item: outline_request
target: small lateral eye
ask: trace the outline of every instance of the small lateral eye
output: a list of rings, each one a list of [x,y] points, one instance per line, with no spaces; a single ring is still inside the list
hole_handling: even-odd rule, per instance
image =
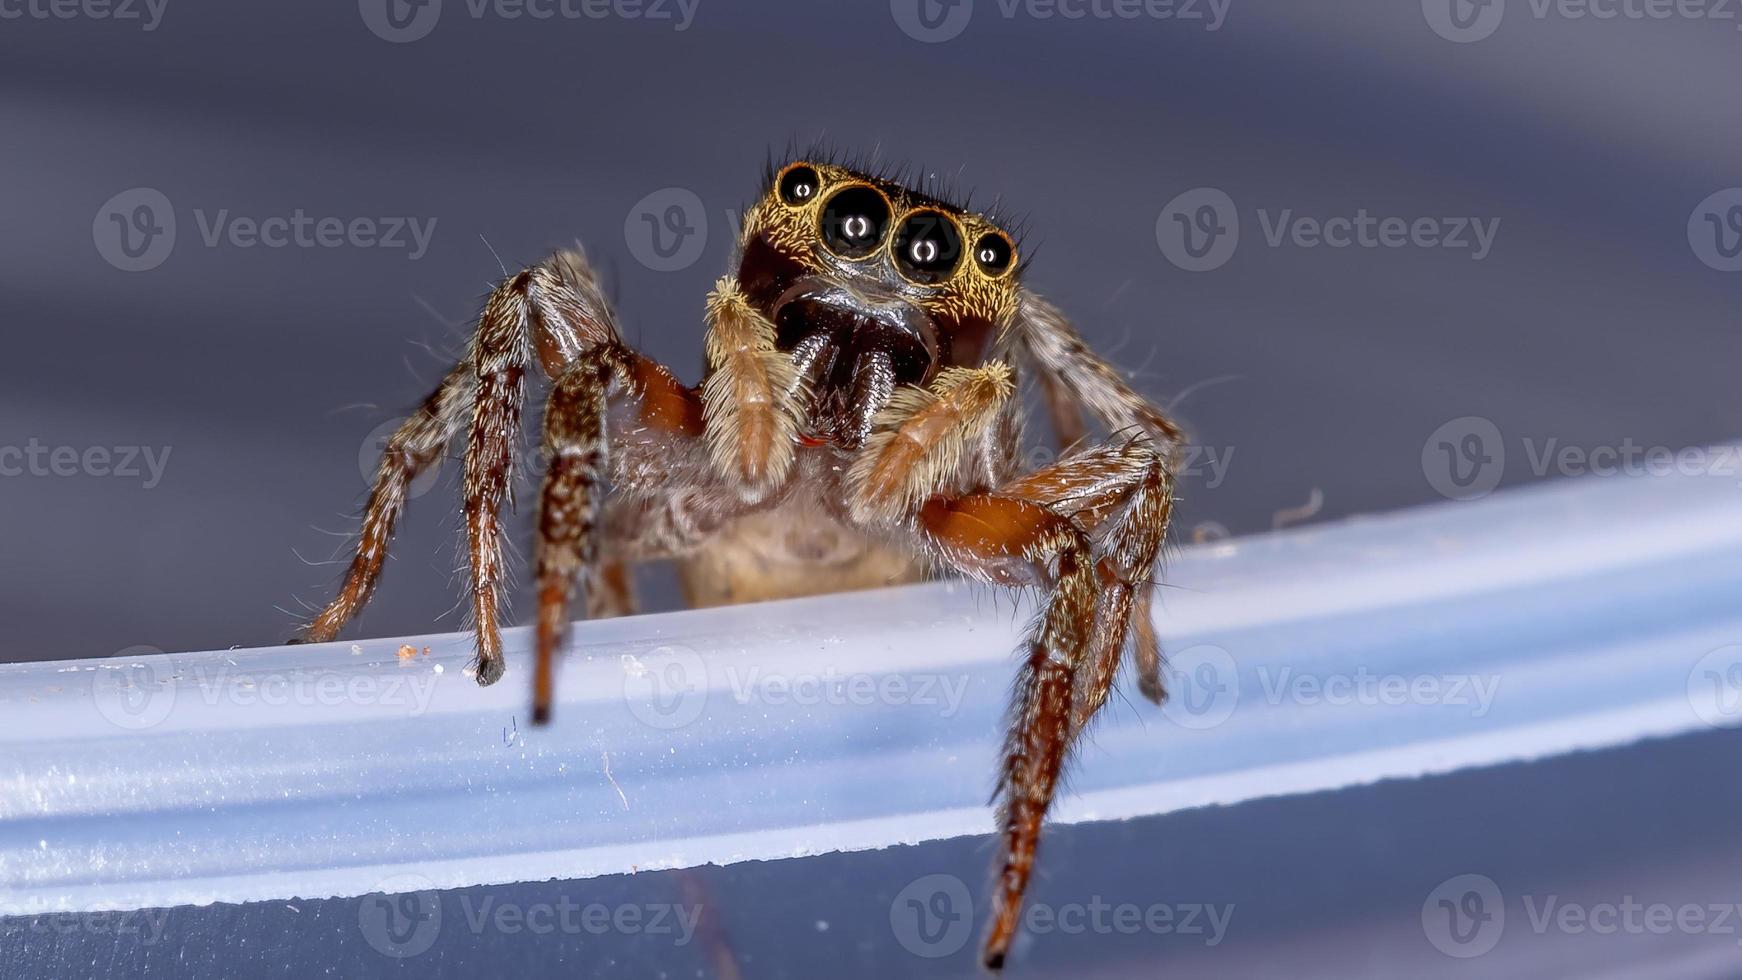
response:
[[[782,201],[789,205],[800,206],[808,203],[815,198],[821,187],[821,178],[815,170],[808,166],[800,164],[788,168],[780,177],[778,189]]]
[[[844,188],[828,200],[821,215],[821,235],[829,250],[845,258],[862,258],[874,252],[883,240],[890,220],[889,206],[882,194],[866,185]]]
[[[997,277],[1009,269],[1013,259],[1013,249],[1008,239],[996,232],[989,232],[981,236],[974,248],[974,258],[980,269],[988,276]]]
[[[961,240],[953,222],[944,214],[934,211],[916,211],[905,218],[893,241],[894,260],[904,276],[918,283],[936,283],[948,278],[958,265],[962,249]]]

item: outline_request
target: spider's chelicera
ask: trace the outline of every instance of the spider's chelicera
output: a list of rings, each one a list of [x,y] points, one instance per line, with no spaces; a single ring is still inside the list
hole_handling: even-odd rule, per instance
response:
[[[1058,309],[1022,286],[1016,243],[992,219],[852,167],[810,159],[780,167],[745,216],[731,267],[706,299],[706,373],[694,388],[626,345],[585,257],[565,251],[502,281],[486,300],[469,353],[388,442],[378,468],[355,555],[339,593],[302,632],[304,641],[330,641],[370,598],[411,481],[465,431],[463,496],[479,684],[493,684],[504,671],[499,629],[503,555],[499,512],[510,485],[528,375],[539,369],[551,382],[542,436],[546,463],[537,519],[534,720],[549,719],[553,658],[564,639],[574,585],[581,584],[589,617],[631,612],[630,565],[675,558],[691,603],[705,605],[844,590],[952,573],[999,585],[1039,587],[1043,606],[1026,639],[999,780],[1000,875],[983,956],[998,968],[1014,935],[1041,827],[1070,748],[1105,700],[1128,649],[1144,695],[1159,704],[1164,696],[1150,598],[1173,499],[1172,459],[1182,433],[1089,348]],[[1052,466],[1026,468],[1017,370],[1032,371],[1065,453]],[[1113,436],[1106,442],[1086,441],[1085,408]]]

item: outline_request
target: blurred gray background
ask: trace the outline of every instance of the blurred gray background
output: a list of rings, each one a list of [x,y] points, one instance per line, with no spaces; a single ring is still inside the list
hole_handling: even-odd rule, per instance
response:
[[[1038,0],[699,3],[617,4],[608,16],[535,19],[477,0],[247,4],[169,0],[117,20],[93,2],[0,6],[0,590],[0,661],[278,643],[335,582],[373,446],[458,353],[480,298],[500,273],[578,239],[609,272],[631,338],[693,380],[700,362],[700,307],[768,153],[813,139],[931,168],[1027,217],[1031,283],[1063,304],[1143,390],[1177,406],[1206,450],[1188,477],[1176,537],[1260,532],[1317,497],[1325,520],[1575,474],[1583,464],[1539,464],[1543,453],[1699,445],[1742,435],[1741,274],[1742,150],[1742,33],[1730,18],[1583,19],[1520,0],[1197,0],[1151,7]],[[1232,939],[1213,953],[1187,937],[1051,935],[1022,952],[1024,976],[1736,976],[1734,936],[1533,937],[1519,896],[1734,901],[1736,735],[1724,732],[1472,773],[1054,831],[1036,900],[1239,901]],[[0,933],[0,973],[24,976],[709,975],[709,944],[677,950],[625,936],[532,938],[451,929],[429,956],[399,961],[367,947],[357,923],[370,898],[173,909],[161,943],[15,921]],[[880,852],[699,870],[696,881],[747,975],[976,975],[965,954],[922,961],[889,946],[890,897],[916,874],[945,870],[978,884],[991,844],[963,839]],[[416,500],[361,636],[458,628],[455,465]],[[1472,869],[1497,878],[1515,918],[1499,950],[1471,961],[1443,955],[1425,942],[1422,895]],[[428,246],[383,247],[346,232],[337,247],[250,246],[246,223],[301,215],[344,222],[416,219]],[[442,901],[695,900],[681,875],[470,888]],[[1317,247],[1308,224],[1367,216],[1451,232],[1465,218],[1494,230],[1488,246]],[[1183,247],[1231,216],[1203,204],[1229,204],[1240,226],[1198,262]],[[512,524],[524,551],[529,507]]]
[[[239,4],[170,0],[132,20],[92,17],[101,6],[17,7],[0,24],[0,324],[0,470],[0,660],[109,655],[140,643],[171,650],[279,643],[332,585],[366,485],[361,460],[450,364],[501,262],[511,269],[578,238],[608,271],[631,339],[693,380],[700,365],[701,299],[727,259],[735,214],[755,192],[766,155],[817,137],[894,162],[916,161],[1026,216],[1032,285],[1060,301],[1143,390],[1177,406],[1206,450],[1189,478],[1177,535],[1257,532],[1321,494],[1320,520],[1437,500],[1435,430],[1465,416],[1489,420],[1490,477],[1505,486],[1564,473],[1532,462],[1544,446],[1684,446],[1742,433],[1740,274],[1722,271],[1742,198],[1715,198],[1711,242],[1699,244],[1702,201],[1742,182],[1742,36],[1733,20],[1539,17],[1529,3],[1247,0],[1131,8],[1004,0],[835,3],[618,4],[608,16],[529,18],[495,2]],[[371,636],[459,628],[454,465],[413,506],[382,588],[357,629]],[[1279,220],[1351,218],[1475,219],[1495,231],[1490,244],[1334,248],[1265,234]],[[1220,189],[1237,209],[1239,246],[1217,269],[1187,272],[1162,247],[1180,227],[1169,203],[1198,188]],[[417,223],[428,246],[386,247],[347,233],[337,248],[252,243],[245,222],[306,217]],[[675,202],[690,233],[650,235]],[[512,524],[525,550],[530,506]],[[150,450],[119,474],[128,446]]]

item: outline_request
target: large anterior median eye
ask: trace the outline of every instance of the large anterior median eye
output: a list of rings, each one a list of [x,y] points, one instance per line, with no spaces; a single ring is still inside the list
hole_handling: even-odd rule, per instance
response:
[[[839,191],[825,204],[821,217],[821,237],[830,250],[844,258],[862,258],[873,253],[882,241],[890,219],[889,205],[883,195],[868,186],[852,186]]]
[[[915,211],[905,219],[898,230],[892,245],[895,262],[904,276],[918,283],[936,283],[948,278],[956,268],[962,252],[961,238],[953,222],[944,214],[934,211]]]

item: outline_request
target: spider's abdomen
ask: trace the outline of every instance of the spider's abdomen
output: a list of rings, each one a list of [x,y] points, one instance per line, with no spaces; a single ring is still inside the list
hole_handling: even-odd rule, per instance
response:
[[[694,608],[849,591],[923,580],[923,567],[908,554],[888,546],[816,510],[789,506],[743,516],[720,530],[702,548],[678,562],[687,602]]]

